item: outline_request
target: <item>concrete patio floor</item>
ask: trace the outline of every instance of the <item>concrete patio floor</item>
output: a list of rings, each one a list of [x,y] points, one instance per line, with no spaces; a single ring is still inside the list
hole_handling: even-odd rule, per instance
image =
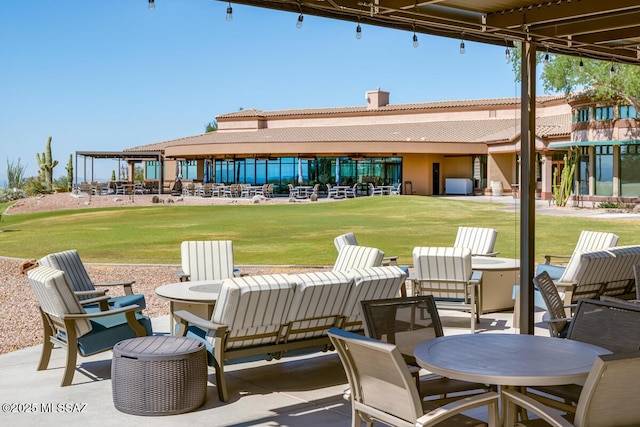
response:
[[[45,371],[36,371],[40,355],[40,345],[0,356],[0,401],[2,405],[0,424],[7,426],[50,426],[75,424],[86,426],[136,426],[140,425],[169,426],[180,424],[192,426],[345,426],[351,426],[350,404],[341,397],[347,386],[346,379],[337,354],[331,352],[284,358],[278,361],[261,361],[233,364],[225,367],[230,399],[228,403],[220,402],[216,391],[214,370],[210,367],[207,399],[204,405],[195,411],[178,415],[145,417],[126,414],[118,411],[113,404],[110,374],[112,352],[106,352],[87,358],[78,358],[79,363],[72,386],[60,387],[64,363],[64,352],[60,349],[54,349],[49,369]],[[519,333],[512,326],[512,312],[484,313],[479,324],[479,333]],[[452,311],[440,311],[446,335],[469,333],[469,314]],[[154,334],[168,333],[169,317],[153,319]],[[547,329],[538,322],[535,334],[548,335]],[[480,410],[472,416],[483,417],[484,412]],[[58,404],[63,404],[61,410],[56,412]]]

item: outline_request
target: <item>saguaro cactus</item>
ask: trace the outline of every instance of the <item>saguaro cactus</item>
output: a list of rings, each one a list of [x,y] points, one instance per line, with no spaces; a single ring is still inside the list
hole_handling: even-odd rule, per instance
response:
[[[65,168],[67,172],[67,191],[71,191],[73,182],[73,161],[72,154],[70,154],[68,162],[66,167]]]
[[[573,189],[575,169],[578,159],[578,155],[577,151],[571,150],[564,157],[564,167],[561,173],[559,185],[556,185],[557,175],[557,170],[554,171],[553,178],[553,190],[556,206],[565,207]]]
[[[51,148],[51,144],[52,138],[51,135],[48,139],[46,147],[46,151],[40,155],[40,153],[36,153],[37,161],[40,168],[40,176],[42,180],[44,180],[48,187],[51,188],[53,183],[53,171],[54,167],[58,165],[58,161],[52,159]]]

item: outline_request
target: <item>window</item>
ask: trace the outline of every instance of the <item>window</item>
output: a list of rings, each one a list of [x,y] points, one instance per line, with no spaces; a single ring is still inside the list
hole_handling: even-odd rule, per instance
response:
[[[634,119],[638,118],[637,112],[635,108],[635,107],[627,105],[623,106],[619,106],[619,118],[622,119],[630,119],[628,118]]]
[[[640,196],[640,145],[622,145],[620,149],[620,195],[627,197],[636,197]]]
[[[577,111],[577,122],[587,122],[590,120],[589,109],[582,109]]]
[[[159,162],[157,161],[146,161],[145,164],[145,179],[152,180],[157,180],[160,178],[159,175]]]
[[[595,146],[595,167],[594,171],[595,175],[595,194],[603,196],[613,196],[613,146],[609,145],[607,146]]]
[[[589,147],[581,147],[578,162],[577,172],[578,190],[578,194],[585,195],[590,195],[589,186]]]
[[[594,108],[594,118],[596,121],[613,120],[614,118],[614,109],[611,105],[607,107],[598,107]]]
[[[185,160],[181,162],[181,179],[190,180],[197,180],[197,160]]]

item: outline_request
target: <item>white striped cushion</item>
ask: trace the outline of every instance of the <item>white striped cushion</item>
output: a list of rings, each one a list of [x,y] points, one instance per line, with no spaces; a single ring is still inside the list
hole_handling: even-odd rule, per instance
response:
[[[212,317],[212,322],[229,326],[229,340],[227,348],[241,347],[271,343],[276,341],[275,334],[286,321],[294,294],[295,284],[285,275],[278,274],[274,275],[259,275],[228,279],[224,280]],[[215,331],[210,331],[209,340],[213,345]],[[237,338],[247,338],[243,341],[233,342]],[[262,334],[270,335],[263,338],[257,336]]]
[[[354,269],[380,266],[384,257],[384,253],[378,249],[362,246],[348,245],[341,248],[333,268],[333,271],[349,271]]]
[[[497,238],[497,230],[491,228],[469,227],[459,227],[455,241],[454,247],[469,248],[472,255],[480,255],[492,253],[494,250],[495,243]]]
[[[616,246],[618,240],[618,236],[612,233],[603,232],[587,231],[583,230],[580,235],[578,241],[574,250],[581,251],[601,250]]]
[[[289,276],[291,281],[296,283],[294,297],[287,320],[289,326],[296,329],[311,328],[317,328],[313,331],[298,333],[292,333],[287,337],[289,341],[323,335],[330,326],[339,326],[334,323],[341,318],[344,306],[352,286],[353,278],[342,272],[315,272]],[[314,318],[316,320],[300,320]]]
[[[64,271],[73,291],[94,291],[95,287],[85,268],[77,251],[74,249],[47,255],[39,260],[39,265],[47,266]],[[80,300],[94,297],[95,295],[79,296]]]
[[[437,298],[467,299],[467,283],[473,272],[471,266],[471,249],[461,247],[415,247],[413,251],[414,271],[416,281],[420,282],[420,289]]]
[[[190,280],[194,281],[201,280],[220,280],[233,277],[234,260],[233,255],[233,243],[229,240],[222,240],[218,241],[185,241],[181,243],[181,253],[182,269],[186,274],[190,275]]]
[[[356,238],[353,232],[349,232],[341,235],[334,238],[334,244],[338,252],[339,252],[342,247],[348,245],[353,245],[358,246],[358,243]]]
[[[55,323],[62,328],[63,324],[62,318],[67,314],[80,314],[85,312],[72,290],[67,280],[64,272],[47,266],[41,266],[28,271],[28,280],[37,298],[42,311],[51,316]],[[92,327],[88,320],[79,320],[75,322],[77,336],[80,337],[91,331]]]
[[[401,287],[406,278],[405,272],[397,266],[385,266],[381,267],[373,267],[351,270],[348,273],[354,280],[350,293],[344,307],[344,315],[347,326],[343,328],[347,330],[358,330],[362,329],[362,318],[361,314],[360,301],[393,298],[399,296]]]

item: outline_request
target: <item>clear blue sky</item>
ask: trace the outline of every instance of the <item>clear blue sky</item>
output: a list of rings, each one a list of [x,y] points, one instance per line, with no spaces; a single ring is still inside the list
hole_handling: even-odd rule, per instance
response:
[[[251,107],[264,110],[365,105],[365,92],[379,88],[390,92],[391,104],[446,100],[520,96],[520,89],[504,56],[505,48],[466,42],[466,54],[459,55],[459,40],[419,35],[420,47],[412,48],[412,33],[363,25],[361,41],[355,38],[355,23],[305,16],[303,29],[296,29],[297,14],[233,5],[233,22],[225,22],[226,3],[210,0],[156,0],[156,12],[148,12],[146,0],[1,0],[0,5],[0,103],[0,188],[6,184],[6,161],[27,164],[26,176],[37,175],[36,153],[44,151],[48,135],[53,137],[53,157],[61,163],[54,171],[54,178],[66,175],[65,168],[69,155],[78,150],[118,151],[130,147],[203,133],[206,125],[217,115]],[[108,178],[116,162],[103,160],[96,163],[96,178]]]

